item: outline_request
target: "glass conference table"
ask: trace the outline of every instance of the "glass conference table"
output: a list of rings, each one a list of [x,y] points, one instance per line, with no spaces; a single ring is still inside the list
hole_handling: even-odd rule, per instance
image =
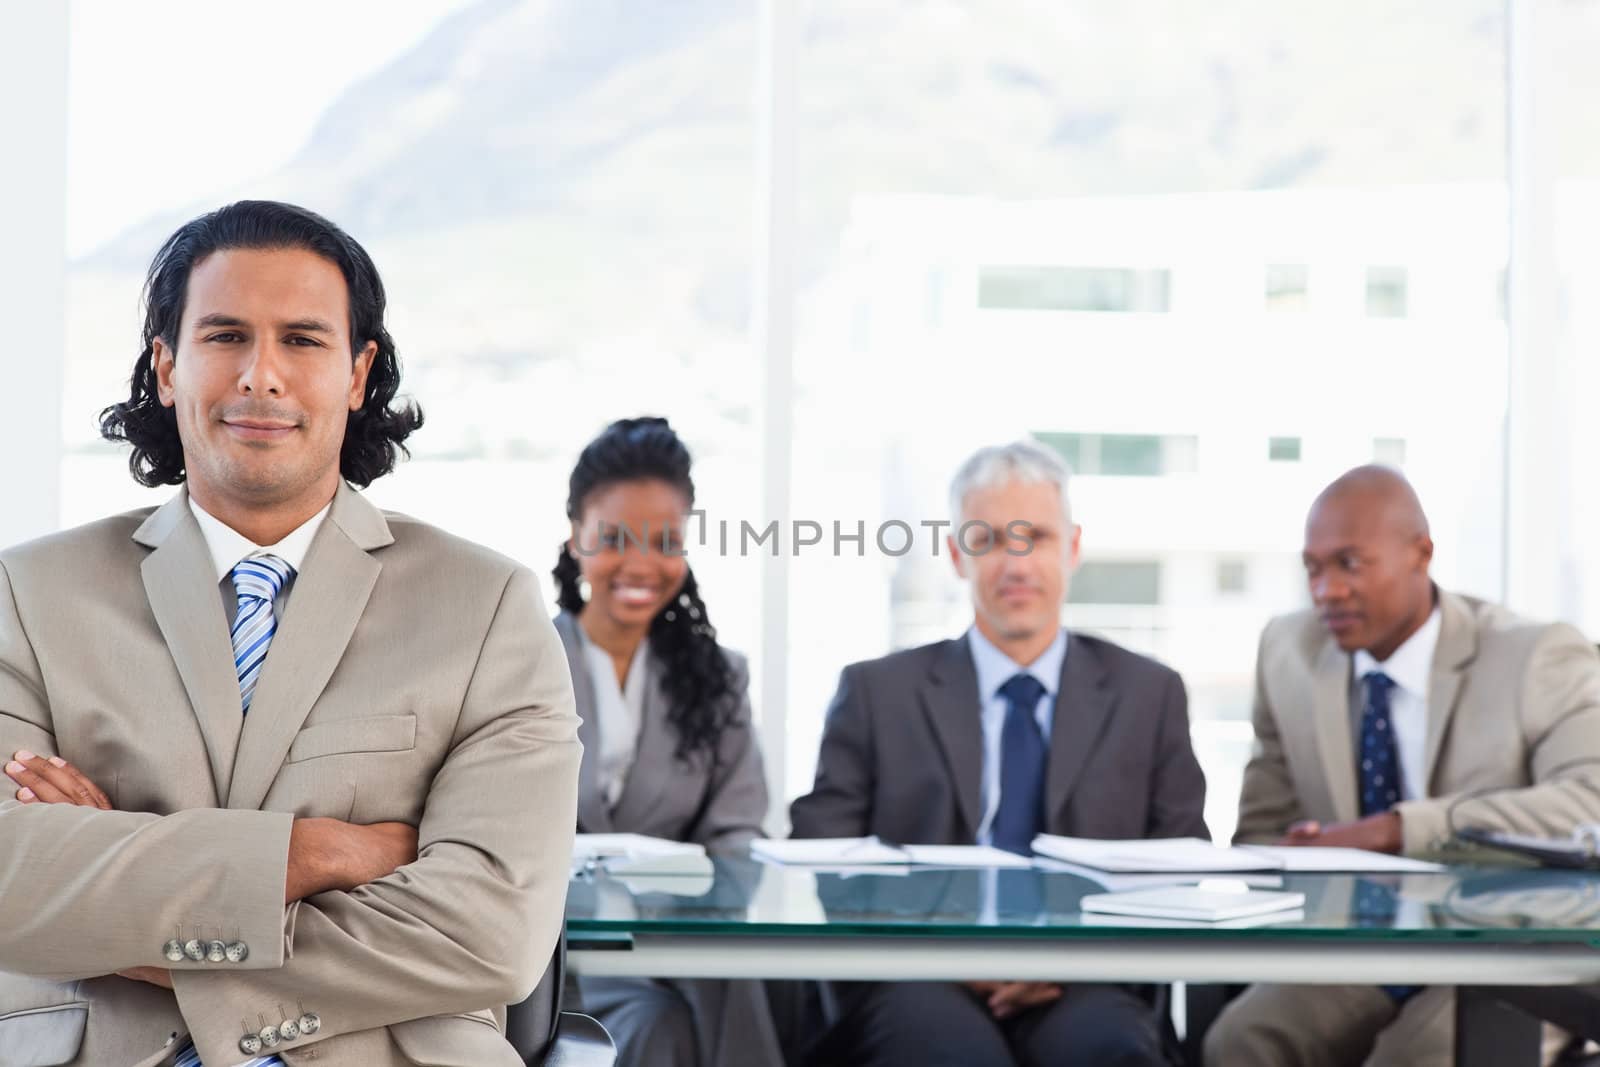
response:
[[[569,967],[581,975],[889,980],[1012,980],[1230,983],[1269,982],[1526,987],[1600,984],[1600,873],[1513,868],[1451,867],[1447,873],[1394,875],[1283,875],[1277,886],[1306,894],[1303,910],[1253,925],[1201,924],[1083,913],[1079,900],[1106,887],[1078,874],[1029,870],[878,868],[832,873],[719,857],[711,877],[617,878],[600,871],[574,875],[567,900]],[[1462,998],[1462,1025],[1492,1021],[1491,1036],[1508,1044],[1495,1060],[1461,1062],[1517,1063],[1527,1042],[1537,1043],[1537,1025],[1495,1016],[1497,1001],[1471,994]]]

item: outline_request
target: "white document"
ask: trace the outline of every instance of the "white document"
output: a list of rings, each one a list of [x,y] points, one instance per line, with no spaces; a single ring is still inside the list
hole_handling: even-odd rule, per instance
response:
[[[1205,922],[1209,923],[1250,918],[1276,912],[1286,912],[1304,908],[1305,898],[1303,893],[1259,890],[1227,891],[1197,887],[1171,886],[1085,896],[1079,905],[1084,912]]]
[[[889,845],[874,836],[855,838],[780,840],[757,839],[750,844],[752,854],[768,862],[834,869],[873,866],[912,865],[951,868],[1029,868],[1033,865],[1027,857],[986,846],[969,845]]]
[[[573,860],[579,862],[619,857],[638,859],[673,856],[705,856],[705,847],[696,843],[682,842],[630,833],[607,833],[603,834],[575,834],[572,854]]]
[[[1242,846],[1248,851],[1262,854],[1275,860],[1280,869],[1289,872],[1363,873],[1438,873],[1446,870],[1445,865],[1387,854],[1357,849],[1311,846]]]
[[[1191,873],[1279,871],[1283,865],[1272,856],[1250,850],[1217,846],[1198,838],[1141,839],[1137,840],[1097,840],[1041,834],[1031,843],[1035,852],[1051,858],[1114,873]]]
[[[1033,857],[1033,866],[1041,871],[1067,873],[1095,882],[1109,891],[1114,891],[1184,884],[1195,884],[1207,876],[1198,873],[1170,872],[1119,874],[1075,864],[1041,855]],[[1277,873],[1243,873],[1227,872],[1226,877],[1250,888],[1273,889],[1283,888],[1283,876]]]
[[[769,862],[791,865],[818,866],[853,866],[909,863],[908,855],[902,849],[884,844],[875,836],[850,838],[790,839],[786,840],[756,839],[749,844],[752,855]]]
[[[952,868],[976,867],[985,868],[1032,868],[1032,861],[1027,857],[989,846],[971,845],[906,845],[901,848],[912,864],[926,866]]]

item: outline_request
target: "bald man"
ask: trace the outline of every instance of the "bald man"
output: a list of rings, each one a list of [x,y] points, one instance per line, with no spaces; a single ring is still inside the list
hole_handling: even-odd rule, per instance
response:
[[[1531,622],[1492,604],[1440,590],[1428,576],[1433,550],[1426,517],[1413,489],[1399,473],[1382,467],[1361,467],[1344,474],[1318,496],[1307,518],[1303,559],[1314,608],[1272,620],[1260,639],[1253,716],[1257,746],[1244,775],[1236,842],[1350,847],[1422,857],[1448,846],[1456,828],[1471,826],[1534,835],[1566,837],[1580,823],[1600,821],[1600,655],[1572,626]],[[1206,1038],[1207,1067],[1444,1067],[1453,1058],[1453,1000],[1447,989],[1358,986],[1255,986],[1228,1007]],[[1399,905],[1391,888],[1373,883],[1352,906],[1377,917]]]

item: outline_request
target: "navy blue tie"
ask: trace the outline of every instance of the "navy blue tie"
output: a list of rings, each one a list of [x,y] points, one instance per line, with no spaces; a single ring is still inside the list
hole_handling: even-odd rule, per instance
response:
[[[1390,811],[1401,799],[1401,774],[1390,709],[1390,693],[1396,684],[1388,676],[1377,670],[1363,676],[1365,697],[1361,721],[1358,753],[1360,814],[1364,817]]]
[[[1002,731],[999,776],[1000,801],[991,828],[991,840],[994,847],[1022,855],[1032,855],[1031,842],[1044,828],[1044,789],[1048,750],[1035,716],[1039,700],[1046,691],[1044,685],[1030,674],[1019,673],[1007,681],[999,691],[1006,701],[1006,713]]]
[[[1359,762],[1360,814],[1364,817],[1389,811],[1401,800],[1401,773],[1391,714],[1390,694],[1395,685],[1393,680],[1380,671],[1372,671],[1362,678],[1365,696],[1360,729]],[[1358,881],[1356,895],[1357,915],[1363,918],[1389,920],[1395,915],[1395,894],[1393,889],[1364,880]],[[1420,988],[1416,986],[1383,986],[1383,990],[1398,1003],[1404,1002]]]

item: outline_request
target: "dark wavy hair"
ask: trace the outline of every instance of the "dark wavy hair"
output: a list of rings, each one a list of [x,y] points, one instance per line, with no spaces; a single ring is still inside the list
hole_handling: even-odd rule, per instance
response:
[[[191,271],[209,255],[226,249],[305,249],[339,266],[347,285],[352,358],[371,340],[378,349],[367,378],[363,406],[349,414],[339,461],[342,478],[363,488],[393,469],[408,436],[423,424],[422,411],[412,402],[395,403],[401,372],[395,345],[384,325],[386,294],[376,266],[362,246],[333,223],[306,209],[275,201],[239,201],[185,223],[162,245],[149,268],[144,290],[143,347],[131,376],[129,400],[104,408],[99,419],[103,438],[132,445],[129,468],[136,481],[147,487],[182,483],[186,469],[176,414],[159,401],[154,354],[156,338],[176,349]]]
[[[721,736],[736,714],[740,701],[733,669],[720,646],[691,569],[678,596],[653,618],[649,632],[651,656],[659,665],[669,704],[668,720],[677,734],[676,757],[686,759],[703,749],[715,765]],[[590,496],[598,489],[622,482],[659,479],[682,492],[692,508],[694,497],[690,452],[664,418],[648,417],[615,421],[584,448],[570,477],[567,517],[577,523]],[[560,609],[577,616],[586,608],[580,587],[581,570],[577,559],[564,542],[553,570]]]

